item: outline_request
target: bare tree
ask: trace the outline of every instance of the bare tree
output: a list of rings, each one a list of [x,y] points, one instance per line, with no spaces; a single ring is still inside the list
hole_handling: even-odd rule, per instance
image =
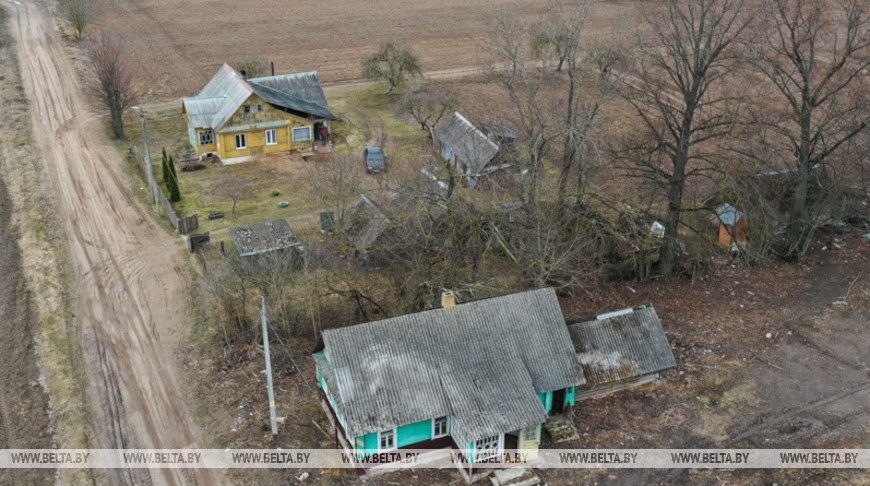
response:
[[[428,132],[431,139],[433,130],[445,115],[453,112],[458,104],[456,97],[447,93],[441,92],[435,89],[431,86],[424,85],[418,89],[406,93],[402,96],[401,103],[402,109],[411,115],[424,131]]]
[[[251,78],[255,78],[263,76],[267,73],[267,61],[259,55],[255,54],[249,54],[236,61],[232,64],[237,72],[245,72],[246,77]]]
[[[93,22],[96,16],[96,10],[94,4],[94,0],[60,0],[59,5],[60,11],[63,16],[70,24],[73,29],[76,40],[80,40],[86,27]]]
[[[138,93],[133,81],[133,69],[124,51],[124,44],[120,37],[105,33],[95,36],[91,43],[89,51],[90,68],[94,76],[94,80],[89,87],[89,91],[103,106],[110,114],[114,136],[120,139],[124,138],[123,112],[134,105],[138,97]]]
[[[323,209],[334,213],[336,228],[340,231],[345,222],[345,212],[352,202],[358,198],[363,191],[361,180],[362,159],[349,154],[333,153],[327,156],[309,171],[309,177],[315,196]]]
[[[625,98],[636,110],[649,135],[633,153],[638,159],[631,171],[657,180],[664,187],[667,203],[660,260],[660,271],[665,274],[673,274],[678,254],[678,236],[683,210],[683,201],[687,180],[710,170],[715,160],[715,151],[705,152],[701,148],[728,134],[734,123],[732,103],[737,100],[719,90],[743,57],[737,47],[752,17],[745,0],[668,0],[662,8],[645,14],[657,46],[641,45],[638,79],[629,78]]]
[[[363,70],[363,76],[368,79],[388,82],[389,87],[384,95],[391,95],[397,87],[403,83],[407,77],[417,76],[422,77],[422,73],[419,59],[408,47],[391,40],[387,40],[381,43],[377,52],[364,58],[362,62]]]
[[[539,57],[558,63],[556,71],[564,70],[565,86],[560,111],[552,115],[563,123],[558,128],[562,142],[558,194],[560,204],[564,202],[571,173],[579,165],[577,180],[578,196],[583,194],[587,173],[586,152],[601,109],[622,80],[613,70],[621,55],[618,43],[612,38],[606,47],[584,43],[583,35],[587,14],[586,3],[567,3],[560,0],[553,2],[548,20],[540,25],[532,47]],[[542,43],[550,48],[542,50]]]
[[[828,1],[824,0],[772,0],[765,3],[766,25],[762,56],[757,64],[787,103],[788,109],[784,119],[774,121],[776,127],[788,142],[792,154],[783,164],[797,172],[787,227],[784,256],[791,257],[804,252],[816,226],[816,217],[809,212],[807,198],[811,173],[819,167],[824,167],[829,158],[865,129],[869,121],[867,69],[870,65],[870,2],[863,0]]]
[[[236,211],[237,202],[248,188],[248,186],[251,181],[246,178],[227,174],[222,177],[221,181],[216,184],[213,189],[216,191],[225,195],[231,199],[233,203],[232,209],[232,213]]]
[[[552,70],[534,61],[527,27],[515,17],[502,13],[495,18],[492,29],[494,41],[490,49],[492,64],[489,69],[490,76],[505,88],[515,111],[515,123],[519,137],[518,146],[514,153],[523,174],[519,185],[519,199],[531,207],[537,202],[539,176],[545,159],[554,141],[558,139],[557,120],[552,114],[558,112],[559,100],[548,92],[554,78]]]

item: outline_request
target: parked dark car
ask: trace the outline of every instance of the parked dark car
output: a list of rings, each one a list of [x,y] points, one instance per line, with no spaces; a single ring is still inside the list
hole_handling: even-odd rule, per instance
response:
[[[380,173],[384,171],[385,167],[385,158],[380,146],[365,146],[364,153],[366,167],[369,173]]]

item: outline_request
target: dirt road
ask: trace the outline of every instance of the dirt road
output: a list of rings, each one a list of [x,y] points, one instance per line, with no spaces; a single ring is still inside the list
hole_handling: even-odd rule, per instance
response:
[[[164,448],[203,447],[203,442],[184,401],[176,375],[172,350],[187,330],[185,308],[187,284],[176,241],[156,225],[142,207],[131,198],[121,177],[117,152],[109,145],[101,121],[84,102],[78,82],[52,26],[52,19],[42,0],[1,0],[9,4],[18,45],[24,87],[30,101],[34,136],[61,202],[78,284],[80,334],[88,367],[90,405],[97,435],[95,448]],[[208,470],[146,470],[110,471],[111,484],[217,484],[226,482],[219,472]]]

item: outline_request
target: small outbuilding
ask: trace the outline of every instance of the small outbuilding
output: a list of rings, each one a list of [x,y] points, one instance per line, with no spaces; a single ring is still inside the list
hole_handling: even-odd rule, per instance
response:
[[[282,218],[269,221],[250,224],[229,228],[229,233],[235,244],[239,257],[248,257],[278,251],[295,250],[302,246],[286,220]]]
[[[620,310],[568,323],[568,329],[586,379],[586,385],[578,387],[575,397],[578,401],[641,385],[656,380],[661,372],[677,365],[658,316],[652,304]]]
[[[451,118],[434,130],[435,139],[442,156],[452,164],[457,171],[470,179],[475,179],[486,172],[486,167],[493,162],[499,151],[499,146],[459,113],[455,112]]]
[[[747,226],[743,216],[735,207],[728,203],[724,203],[716,209],[716,215],[719,220],[718,241],[722,244],[730,248],[734,242],[745,240],[748,232]]]

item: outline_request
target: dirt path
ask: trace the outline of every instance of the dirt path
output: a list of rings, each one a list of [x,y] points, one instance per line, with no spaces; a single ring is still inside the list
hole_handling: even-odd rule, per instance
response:
[[[164,448],[203,447],[203,442],[182,395],[176,374],[173,350],[187,330],[184,303],[187,299],[185,276],[176,241],[164,233],[128,193],[119,170],[120,160],[115,150],[108,144],[100,121],[84,103],[74,73],[52,28],[52,19],[43,1],[10,1],[24,87],[30,101],[34,136],[58,194],[64,216],[78,284],[80,334],[88,367],[90,404],[97,434],[95,448]],[[166,469],[110,472],[110,483],[215,484],[227,482],[218,471],[202,469],[187,471]]]

